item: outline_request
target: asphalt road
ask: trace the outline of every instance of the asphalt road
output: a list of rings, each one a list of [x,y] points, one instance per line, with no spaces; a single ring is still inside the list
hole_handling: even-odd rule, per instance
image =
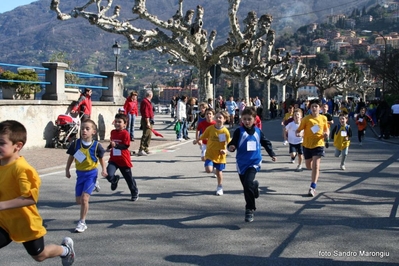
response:
[[[273,163],[263,150],[264,160],[261,171],[257,175],[261,190],[254,222],[244,223],[244,199],[241,185],[235,169],[234,154],[230,154],[224,177],[224,196],[215,196],[216,179],[205,173],[200,157],[200,149],[189,142],[170,142],[171,146],[157,149],[154,154],[146,157],[133,157],[133,170],[140,192],[140,199],[136,202],[131,202],[126,183],[121,179],[117,191],[111,191],[106,179],[100,179],[102,190],[91,197],[86,232],[79,234],[73,232],[79,216],[79,207],[74,204],[74,180],[64,179],[64,172],[61,168],[42,174],[42,184],[40,200],[38,206],[48,232],[45,238],[46,243],[59,243],[65,235],[75,240],[76,265],[199,265],[203,266],[230,265],[398,265],[399,259],[397,240],[399,236],[398,206],[399,202],[398,165],[399,154],[398,146],[391,143],[382,142],[368,135],[363,146],[359,146],[355,137],[350,148],[345,171],[339,169],[340,158],[335,158],[333,148],[329,148],[321,163],[321,171],[316,198],[306,196],[310,182],[310,171],[294,172],[296,165],[290,163],[287,146],[283,146],[279,121],[265,121],[263,131],[272,142],[279,161]],[[39,265],[31,259],[21,244],[13,243],[0,251],[0,265]],[[40,265],[60,265],[59,257],[44,262]]]

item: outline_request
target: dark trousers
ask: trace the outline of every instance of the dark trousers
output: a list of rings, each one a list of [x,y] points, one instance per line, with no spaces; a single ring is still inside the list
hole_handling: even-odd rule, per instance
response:
[[[246,170],[244,174],[240,174],[239,176],[241,182],[244,189],[244,195],[246,203],[246,209],[255,210],[256,210],[255,201],[255,194],[254,190],[255,188],[254,183],[255,177],[257,172],[255,168],[251,167]]]
[[[361,142],[362,142],[362,140],[365,134],[365,129],[363,130],[358,130],[358,141]]]
[[[115,179],[115,172],[119,169],[123,176],[126,181],[127,184],[132,196],[136,196],[138,193],[137,185],[135,180],[132,175],[131,168],[129,167],[120,167],[114,163],[110,161],[107,167],[107,172],[108,174],[107,179],[110,183],[111,182]]]
[[[146,119],[141,118],[141,127],[143,131],[142,137],[141,138],[139,151],[145,151],[145,152],[149,151],[149,147],[151,140],[152,132],[151,128],[153,127],[151,125],[149,129],[147,126],[147,124]]]
[[[392,117],[392,130],[391,135],[394,136],[398,137],[399,135],[399,114],[393,114]]]

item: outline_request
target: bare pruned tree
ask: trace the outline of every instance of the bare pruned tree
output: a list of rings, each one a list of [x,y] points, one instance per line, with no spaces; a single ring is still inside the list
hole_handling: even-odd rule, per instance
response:
[[[259,40],[269,32],[272,17],[266,15],[261,16],[259,20],[254,17],[247,17],[245,29],[241,32],[237,16],[240,0],[229,0],[227,14],[230,24],[229,39],[215,48],[214,43],[218,32],[214,30],[209,34],[204,28],[204,8],[198,4],[195,10],[187,10],[184,15],[183,8],[183,0],[179,0],[179,7],[176,13],[167,20],[161,20],[156,15],[149,13],[146,7],[146,0],[135,0],[132,12],[138,17],[122,21],[118,19],[122,7],[116,5],[111,16],[106,15],[112,7],[113,0],[107,0],[107,6],[101,6],[101,0],[89,0],[86,5],[74,8],[68,15],[60,10],[61,0],[52,0],[50,8],[57,13],[57,19],[64,20],[80,17],[88,20],[90,24],[94,25],[105,31],[122,35],[128,40],[129,48],[143,51],[154,50],[173,56],[169,63],[187,64],[196,67],[199,73],[198,78],[199,91],[201,99],[213,98],[212,88],[210,84],[210,67],[219,63],[223,57],[248,56],[255,46],[259,45]],[[149,30],[135,27],[132,23],[140,19],[151,23],[155,27]],[[85,9],[92,4],[97,4],[97,12],[89,12]]]

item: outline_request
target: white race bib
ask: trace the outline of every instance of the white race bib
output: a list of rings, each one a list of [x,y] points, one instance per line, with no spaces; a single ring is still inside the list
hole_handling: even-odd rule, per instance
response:
[[[346,130],[342,131],[341,130],[341,135],[342,137],[346,137],[347,135],[347,134]]]
[[[363,118],[359,118],[358,120],[359,122],[363,122]]]
[[[219,142],[225,142],[226,140],[226,135],[224,134],[220,134],[218,135],[219,139]]]
[[[247,144],[247,151],[255,151],[256,149],[256,142],[254,141],[248,141]]]
[[[318,132],[320,129],[319,125],[315,125],[311,127],[311,130],[314,134]]]
[[[113,148],[113,156],[121,156],[121,151],[122,150],[118,149]]]
[[[86,158],[85,154],[82,153],[81,150],[79,150],[74,154],[74,158],[80,163],[82,163]]]

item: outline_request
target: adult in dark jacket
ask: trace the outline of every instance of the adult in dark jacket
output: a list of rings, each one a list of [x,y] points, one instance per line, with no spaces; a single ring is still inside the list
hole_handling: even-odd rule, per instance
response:
[[[382,100],[378,106],[376,112],[376,113],[378,124],[380,128],[380,133],[379,138],[383,138],[388,139],[390,136],[389,128],[390,126],[392,116],[391,115],[391,110],[388,104],[385,100]]]

